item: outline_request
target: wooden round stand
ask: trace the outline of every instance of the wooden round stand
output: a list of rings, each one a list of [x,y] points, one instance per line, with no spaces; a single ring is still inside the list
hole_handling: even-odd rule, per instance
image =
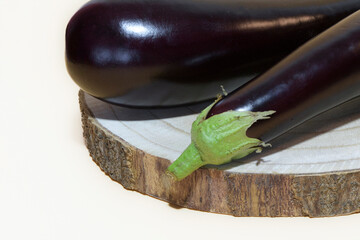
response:
[[[195,106],[153,110],[129,109],[107,104],[80,91],[79,95],[85,142],[92,158],[109,177],[120,183],[127,189],[137,191],[179,206],[204,211],[241,216],[300,216],[319,217],[343,215],[360,212],[360,99],[356,99],[311,120],[275,140],[270,148],[265,149],[262,154],[255,154],[240,160],[218,167],[201,168],[182,181],[175,181],[165,174],[167,167],[177,158],[190,142],[190,132],[191,124],[197,114],[204,106],[200,104]]]

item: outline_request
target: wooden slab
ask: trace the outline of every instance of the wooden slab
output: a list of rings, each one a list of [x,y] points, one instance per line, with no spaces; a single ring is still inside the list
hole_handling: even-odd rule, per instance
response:
[[[182,181],[176,182],[165,174],[166,167],[177,158],[190,142],[190,127],[197,114],[205,105],[201,104],[192,107],[152,110],[130,109],[107,104],[80,91],[79,96],[85,142],[92,158],[108,176],[130,190],[134,190],[176,205],[198,210],[240,216],[300,216],[319,217],[343,215],[360,212],[360,97],[319,116],[296,128],[272,142],[272,147],[267,149],[260,154],[254,154],[246,158],[218,167],[211,166],[200,169]]]

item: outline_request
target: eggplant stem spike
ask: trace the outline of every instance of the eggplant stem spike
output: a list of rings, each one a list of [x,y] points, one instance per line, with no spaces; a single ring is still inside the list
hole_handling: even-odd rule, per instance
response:
[[[255,138],[249,138],[246,134],[246,130],[254,123],[258,120],[267,119],[275,111],[255,112],[246,112],[228,111],[206,119],[206,117],[213,104],[200,113],[192,125],[191,136],[192,142],[176,161],[170,165],[167,171],[173,175],[178,180],[183,179],[197,169],[207,164],[218,165],[227,163],[232,160],[241,158],[255,151],[261,151],[262,147],[268,146],[260,140]]]

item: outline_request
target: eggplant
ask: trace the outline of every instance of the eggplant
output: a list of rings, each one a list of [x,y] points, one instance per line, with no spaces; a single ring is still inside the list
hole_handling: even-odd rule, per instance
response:
[[[234,159],[238,159],[255,151],[259,151],[269,142],[294,127],[321,113],[350,100],[360,95],[360,10],[351,15],[303,45],[266,72],[205,109],[198,117],[192,126],[191,136],[193,141],[188,148],[167,170],[179,179],[183,178],[199,167],[208,164],[224,164]]]
[[[273,65],[305,42],[360,8],[360,0],[256,0],[152,0],[93,0],[84,5],[69,21],[66,31],[66,63],[68,71],[75,82],[86,92],[105,101],[122,105],[146,107],[179,105],[214,98],[222,85],[227,91],[231,91]]]

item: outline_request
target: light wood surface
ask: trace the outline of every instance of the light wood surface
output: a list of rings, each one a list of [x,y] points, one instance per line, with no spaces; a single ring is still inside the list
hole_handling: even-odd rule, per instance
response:
[[[190,142],[190,127],[198,112],[204,108],[206,104],[199,104],[195,106],[153,110],[133,109],[110,105],[79,91],[85,141],[92,158],[105,173],[128,189],[135,190],[176,205],[199,210],[241,216],[303,216],[318,217],[344,215],[360,211],[360,108],[360,98],[340,106],[317,117],[283,135],[271,143],[273,147],[265,149],[262,154],[254,154],[246,158],[218,167],[211,166],[200,169],[182,181],[176,182],[165,174],[166,167],[177,158]]]

